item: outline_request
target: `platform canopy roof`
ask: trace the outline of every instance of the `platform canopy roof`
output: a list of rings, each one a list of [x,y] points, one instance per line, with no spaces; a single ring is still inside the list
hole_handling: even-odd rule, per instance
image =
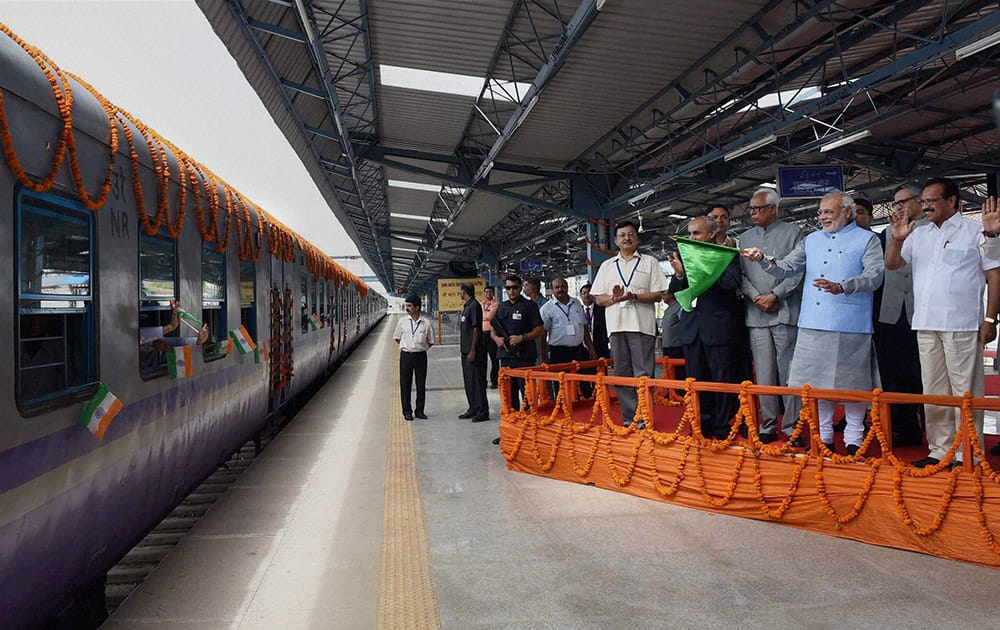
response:
[[[747,225],[746,202],[759,183],[773,182],[778,165],[842,165],[847,187],[875,200],[877,217],[884,216],[896,184],[940,174],[960,178],[967,205],[978,205],[1000,166],[992,97],[1000,82],[1000,10],[996,1],[963,1],[547,0],[200,0],[199,5],[312,175],[328,203],[388,291],[426,290],[458,260],[501,271],[528,259],[542,259],[544,275],[586,272],[588,246],[603,246],[594,227],[628,216],[643,218],[644,247],[656,254],[670,233],[717,201],[733,209],[734,225]],[[784,202],[781,212],[803,220],[814,215],[816,201]]]

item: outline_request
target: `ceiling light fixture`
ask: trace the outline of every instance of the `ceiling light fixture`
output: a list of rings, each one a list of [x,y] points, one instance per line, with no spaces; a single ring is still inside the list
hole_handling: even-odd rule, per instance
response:
[[[771,134],[742,147],[736,149],[724,155],[724,161],[730,161],[751,152],[775,142],[777,139],[776,135]]]
[[[841,138],[820,147],[820,152],[826,152],[838,148],[856,141],[871,136],[871,130],[865,130]]]
[[[1000,43],[1000,31],[992,34],[960,48],[956,49],[955,54],[956,60],[961,60],[965,58],[976,54]]]
[[[627,200],[629,204],[634,206],[641,203],[650,197],[656,192],[655,188],[651,188],[632,197]]]

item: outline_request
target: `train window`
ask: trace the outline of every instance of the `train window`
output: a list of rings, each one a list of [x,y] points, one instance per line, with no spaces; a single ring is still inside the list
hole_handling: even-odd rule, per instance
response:
[[[252,259],[240,262],[240,323],[247,331],[252,339],[257,342],[256,294],[256,271],[255,264]]]
[[[308,294],[307,290],[308,286],[307,271],[304,265],[300,261],[300,302],[301,324],[301,331],[303,334],[309,332],[309,327]]]
[[[54,197],[24,194],[20,199],[18,217],[18,265],[17,402],[21,409],[43,406],[63,397],[72,400],[96,381],[96,332],[93,293],[93,227],[91,214]]]
[[[228,333],[226,317],[226,272],[225,255],[217,251],[215,244],[211,242],[202,242],[202,319],[209,328],[209,342],[203,345],[205,360],[225,357]],[[216,344],[217,339],[220,343]]]
[[[143,379],[166,375],[167,354],[163,344],[155,343],[158,339],[176,339],[179,333],[177,322],[173,322],[171,301],[177,300],[176,244],[172,239],[148,235],[141,232],[139,242],[140,294],[139,325],[140,373]]]

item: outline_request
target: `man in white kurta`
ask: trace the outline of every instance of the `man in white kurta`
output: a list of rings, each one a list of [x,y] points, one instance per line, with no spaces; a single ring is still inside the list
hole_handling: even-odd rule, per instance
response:
[[[766,271],[777,277],[786,277],[805,270],[797,339],[790,369],[789,386],[800,387],[806,384],[825,389],[871,390],[878,385],[872,358],[872,292],[881,285],[884,269],[879,241],[874,233],[861,228],[853,221],[854,201],[849,195],[835,190],[820,199],[819,218],[823,229],[808,236],[781,260],[768,259],[759,248],[747,248],[742,254],[750,260],[761,262]],[[844,402],[847,425],[844,438],[848,454],[856,454],[863,438],[866,403]],[[830,451],[834,450],[832,421],[835,405],[834,401],[820,400],[818,404],[820,437]]]
[[[985,391],[982,358],[983,346],[997,336],[996,320],[1000,305],[1000,261],[984,257],[981,249],[985,240],[981,223],[963,217],[959,209],[959,188],[952,179],[929,179],[922,192],[920,202],[928,223],[919,226],[900,213],[892,215],[892,238],[887,244],[885,259],[887,268],[896,269],[909,262],[913,270],[914,310],[912,325],[917,334],[924,394],[962,396],[966,391],[981,397]],[[929,456],[912,463],[916,467],[935,465],[945,458],[954,441],[960,416],[959,409],[925,404],[925,419]],[[981,443],[983,423],[983,412],[975,412],[973,421]],[[983,289],[989,285],[985,317],[983,307]],[[964,454],[959,449],[953,461],[963,461]]]
[[[591,294],[600,306],[604,306],[614,366],[614,375],[629,377],[654,376],[656,331],[655,304],[661,300],[669,284],[655,257],[638,253],[638,227],[631,220],[616,225],[615,240],[619,254],[603,262],[594,279]],[[633,421],[638,399],[636,388],[616,387],[624,426],[629,426]],[[636,428],[644,428],[640,421]]]

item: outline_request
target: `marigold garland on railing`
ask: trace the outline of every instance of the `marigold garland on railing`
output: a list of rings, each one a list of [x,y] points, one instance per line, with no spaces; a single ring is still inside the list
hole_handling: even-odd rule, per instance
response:
[[[975,436],[971,393],[965,395],[960,408],[962,429],[940,463],[920,470],[898,459],[890,449],[881,420],[882,390],[871,392],[872,426],[855,456],[834,454],[822,445],[810,386],[801,389],[802,407],[800,418],[787,442],[779,445],[762,444],[757,433],[750,382],[740,384],[740,405],[729,436],[723,440],[703,437],[695,405],[694,379],[685,380],[682,417],[673,433],[654,430],[652,405],[673,402],[656,394],[645,376],[638,379],[639,394],[634,423],[627,428],[612,422],[611,403],[603,373],[594,377],[595,386],[589,422],[575,422],[569,392],[574,391],[563,372],[558,378],[559,392],[550,412],[541,415],[534,403],[529,411],[511,409],[509,395],[511,373],[504,367],[500,377],[501,410],[504,423],[516,427],[513,441],[505,441],[500,449],[504,457],[512,462],[527,445],[529,455],[542,472],[552,469],[560,450],[567,450],[573,472],[584,479],[592,473],[600,443],[604,442],[608,474],[615,484],[624,488],[634,481],[639,451],[646,444],[655,491],[666,498],[676,495],[688,473],[689,458],[695,466],[695,487],[706,504],[720,509],[735,497],[747,456],[753,465],[752,491],[763,515],[772,520],[781,520],[797,498],[803,471],[811,464],[815,470],[816,491],[824,512],[839,526],[855,521],[867,505],[880,470],[886,462],[893,468],[892,499],[902,522],[917,536],[930,536],[942,528],[964,470],[951,466],[965,434]],[[943,471],[949,476],[929,525],[918,525],[914,520],[905,501],[904,478],[927,478]],[[981,536],[993,552],[1000,556],[1000,542],[993,533],[984,507],[986,479],[1000,487],[1000,474],[991,468],[977,439],[970,440],[977,463],[970,477],[974,492]],[[833,464],[867,465],[868,469],[848,511],[840,514],[829,494],[824,469],[828,459]],[[762,456],[791,456],[795,460],[784,496],[776,507],[768,504],[760,462]],[[719,497],[710,494],[702,463],[704,453],[721,451],[739,447],[725,491]],[[537,402],[549,382],[538,378],[537,368],[525,369],[525,400]],[[680,448],[671,483],[664,482],[656,448]],[[814,449],[804,453],[789,444],[808,430]],[[615,457],[615,442],[625,440],[631,448],[626,462]],[[590,436],[585,460],[581,466],[577,436]],[[547,452],[542,451],[539,434],[546,426],[553,432]],[[877,441],[883,453],[880,457],[864,456]],[[741,425],[747,427],[747,440],[737,443],[736,436]],[[637,429],[640,419],[646,428]]]

